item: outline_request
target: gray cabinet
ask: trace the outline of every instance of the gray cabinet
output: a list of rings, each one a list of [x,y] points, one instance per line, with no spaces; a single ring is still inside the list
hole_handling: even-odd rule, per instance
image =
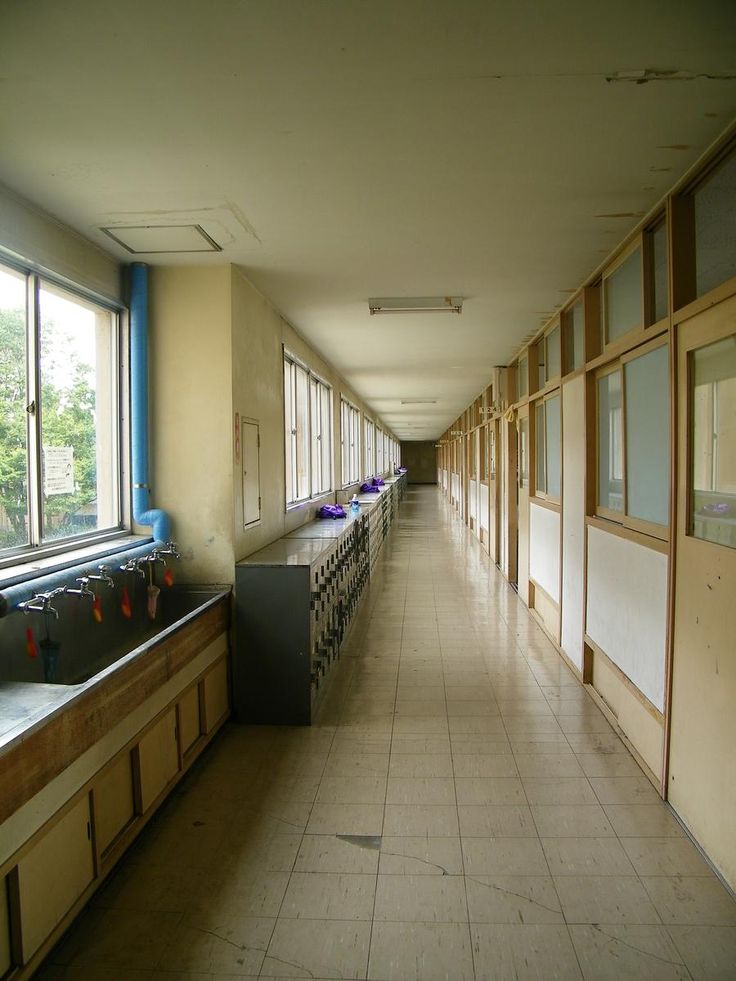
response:
[[[236,633],[233,666],[233,708],[238,721],[261,724],[308,725],[329,682],[343,642],[396,510],[405,477],[388,480],[380,495],[370,496],[361,513],[346,519],[314,521],[235,564]]]

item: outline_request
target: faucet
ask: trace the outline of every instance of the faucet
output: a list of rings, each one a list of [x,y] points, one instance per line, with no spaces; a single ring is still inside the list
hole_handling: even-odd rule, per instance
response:
[[[18,609],[22,611],[26,615],[31,612],[39,612],[45,614],[52,614],[58,621],[59,615],[58,610],[50,604],[55,596],[66,593],[66,587],[62,586],[46,592],[35,593],[31,598],[18,604]]]
[[[85,578],[89,581],[98,581],[104,583],[111,588],[115,587],[114,581],[109,574],[111,570],[106,566],[102,564],[98,566],[98,574],[88,573]]]
[[[62,591],[68,595],[75,595],[80,597],[88,597],[94,600],[95,596],[94,592],[89,588],[90,576],[83,576],[78,578],[74,581],[80,583],[80,587],[76,588],[68,586],[62,587]]]
[[[138,575],[145,579],[145,572],[141,566],[142,558],[132,558],[119,567],[120,571],[131,573]]]
[[[159,561],[157,560],[166,561],[159,558],[163,555],[170,555],[173,559],[180,560],[181,556],[178,550],[176,543],[172,541],[167,541],[163,547],[155,547],[151,554],[150,561]]]

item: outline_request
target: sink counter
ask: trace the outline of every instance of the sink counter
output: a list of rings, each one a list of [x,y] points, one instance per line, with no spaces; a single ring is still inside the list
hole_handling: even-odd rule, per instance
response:
[[[149,625],[144,642],[118,650],[107,649],[93,658],[86,667],[95,673],[76,684],[49,684],[42,681],[12,680],[0,681],[0,823],[27,801],[191,660],[208,642],[228,630],[230,589],[177,589],[170,603],[171,614],[166,625]]]

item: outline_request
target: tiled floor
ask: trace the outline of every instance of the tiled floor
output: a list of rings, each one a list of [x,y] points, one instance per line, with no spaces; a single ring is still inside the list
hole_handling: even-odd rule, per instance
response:
[[[351,636],[320,724],[308,729],[228,728],[160,813],[53,957],[43,974],[45,981],[193,981],[208,978],[347,978],[377,981],[504,981],[512,979],[611,981],[736,978],[736,905],[696,851],[594,704],[458,519],[450,514],[434,488],[411,488]]]

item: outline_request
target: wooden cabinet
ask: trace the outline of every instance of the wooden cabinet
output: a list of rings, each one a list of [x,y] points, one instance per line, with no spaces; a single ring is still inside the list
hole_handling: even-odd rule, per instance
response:
[[[102,855],[124,829],[135,818],[135,802],[131,753],[126,752],[101,774],[94,784],[94,797],[95,831],[98,854]]]
[[[12,962],[10,932],[9,900],[8,899],[8,884],[6,876],[0,879],[0,977],[3,977],[9,970]]]
[[[183,695],[178,704],[178,722],[180,751],[183,758],[198,739],[201,733],[200,710],[200,700],[199,685],[194,685]]]
[[[226,658],[222,658],[205,676],[203,680],[205,716],[205,730],[208,734],[222,719],[229,711],[229,684]]]
[[[66,915],[94,878],[94,864],[90,820],[89,797],[85,795],[44,833],[21,859],[17,865],[22,951],[25,963]]]
[[[176,713],[173,707],[143,736],[138,745],[138,758],[139,764],[141,812],[145,813],[177,774],[179,767],[179,757],[176,733]]]

